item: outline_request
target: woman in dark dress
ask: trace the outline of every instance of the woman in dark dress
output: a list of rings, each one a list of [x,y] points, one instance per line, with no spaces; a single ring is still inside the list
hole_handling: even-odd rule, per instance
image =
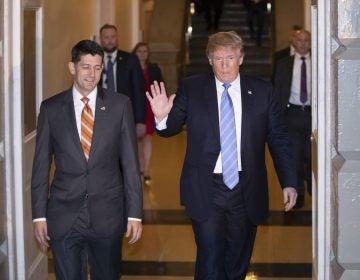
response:
[[[152,151],[152,137],[154,130],[154,117],[148,100],[146,98],[146,132],[144,136],[138,140],[139,159],[141,172],[142,172],[145,184],[149,184],[151,179],[149,171],[149,168]],[[145,82],[146,91],[150,92],[150,86],[155,80],[159,82],[163,80],[162,76],[161,71],[157,64],[151,63],[149,60],[149,48],[147,43],[141,42],[134,47],[132,53],[137,55],[141,65]]]

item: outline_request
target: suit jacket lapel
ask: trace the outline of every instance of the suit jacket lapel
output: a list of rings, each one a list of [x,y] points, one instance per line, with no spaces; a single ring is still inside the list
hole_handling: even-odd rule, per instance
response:
[[[70,132],[71,139],[75,147],[76,152],[80,155],[79,156],[82,160],[86,160],[82,149],[79,133],[78,133],[76,121],[74,104],[72,92],[72,88],[67,91],[67,92],[64,98],[63,109],[65,122],[69,123],[65,126],[68,127]]]
[[[98,87],[98,92],[96,101],[95,116],[94,124],[92,141],[89,158],[89,162],[94,157],[94,153],[103,133],[102,134],[102,129],[107,126],[106,125],[106,109],[107,104],[106,99],[106,95],[102,88]]]
[[[248,86],[246,76],[240,75],[241,90],[242,106],[242,113],[241,134],[241,148],[242,154],[245,149],[247,131],[248,131],[251,121],[249,118],[249,112],[254,109],[253,108],[253,100],[252,96],[253,94],[253,90],[252,88]]]
[[[287,103],[290,97],[291,89],[292,80],[293,76],[293,74],[292,76],[294,63],[295,57],[296,56],[291,56],[288,61],[287,71],[288,79],[286,79],[284,80],[288,83],[285,88],[290,90],[286,91],[287,96],[286,97]]]
[[[204,99],[206,103],[208,114],[209,119],[214,132],[215,138],[218,142],[219,148],[220,146],[220,140],[219,115],[218,108],[217,93],[215,79],[213,74],[209,75],[204,87]],[[215,115],[214,112],[218,112]]]

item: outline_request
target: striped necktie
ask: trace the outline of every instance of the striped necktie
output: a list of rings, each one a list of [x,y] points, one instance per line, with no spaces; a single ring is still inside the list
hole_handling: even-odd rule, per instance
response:
[[[221,152],[222,166],[223,180],[225,184],[228,188],[233,189],[239,181],[238,168],[238,160],[237,145],[236,130],[234,110],[231,98],[228,92],[228,88],[232,85],[228,84],[223,84],[224,90],[221,97],[220,116],[220,132]]]
[[[88,103],[90,98],[84,97],[80,99],[84,103],[84,107],[81,114],[81,143],[84,154],[87,160],[89,160],[90,151],[92,139],[94,123],[94,120],[93,113]]]
[[[115,91],[115,87],[114,72],[114,68],[113,70],[114,63],[112,61],[112,57],[110,54],[108,57],[108,60],[106,72],[106,79],[107,89],[110,91]]]
[[[305,63],[306,58],[305,57],[301,57],[302,62],[301,65],[301,72],[300,81],[301,79],[300,86],[300,100],[302,104],[305,104],[307,100],[307,80],[306,65],[306,61]]]

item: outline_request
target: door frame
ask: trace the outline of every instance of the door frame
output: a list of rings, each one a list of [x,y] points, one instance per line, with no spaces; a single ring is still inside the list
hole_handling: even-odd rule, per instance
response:
[[[331,112],[332,108],[331,103],[331,78],[331,23],[330,3],[326,0],[312,0],[312,6],[311,10],[312,16],[312,99],[312,142],[313,164],[313,198],[312,209],[313,226],[312,230],[313,254],[313,279],[325,280],[330,278],[331,252],[331,221],[332,217],[331,206],[331,191],[329,187],[332,183],[331,150]]]
[[[43,19],[42,0],[3,0],[4,2],[4,78],[4,99],[5,163],[5,177],[6,199],[8,247],[9,271],[9,279],[31,279],[31,274],[35,269],[35,261],[27,259],[30,255],[26,250],[28,242],[35,242],[29,232],[32,232],[32,224],[25,220],[25,213],[29,213],[30,207],[24,197],[24,193],[27,187],[27,180],[25,172],[28,166],[27,161],[33,160],[27,157],[25,146],[34,137],[34,133],[30,133],[25,139],[24,131],[23,102],[23,12],[25,8],[36,9],[36,85],[36,113],[38,113],[40,103],[42,99],[42,91],[43,87],[42,74],[42,52],[43,30],[42,32]]]

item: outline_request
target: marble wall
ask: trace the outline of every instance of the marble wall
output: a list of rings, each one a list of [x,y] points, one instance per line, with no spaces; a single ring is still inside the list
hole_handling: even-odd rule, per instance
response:
[[[7,232],[6,205],[5,179],[5,170],[3,154],[4,148],[4,114],[0,113],[0,249],[0,279],[8,279],[8,256],[6,248],[4,246],[7,240]],[[4,70],[3,45],[4,47],[3,41],[4,39],[3,28],[0,28],[0,85],[4,84]],[[5,112],[4,111],[4,89],[2,85],[0,88],[0,112]],[[0,18],[3,18],[3,1],[1,0],[0,3]]]
[[[334,80],[333,85],[334,92],[333,101],[334,108],[333,113],[333,125],[334,131],[332,141],[335,152],[334,163],[341,159],[341,164],[334,171],[334,177],[337,183],[334,192],[335,199],[338,209],[334,213],[337,217],[336,233],[334,234],[333,255],[333,267],[334,275],[339,276],[339,279],[360,279],[360,196],[360,127],[357,122],[360,118],[360,4],[359,0],[352,0],[342,1],[338,0],[330,7],[332,11],[331,15],[334,27],[332,51]]]

